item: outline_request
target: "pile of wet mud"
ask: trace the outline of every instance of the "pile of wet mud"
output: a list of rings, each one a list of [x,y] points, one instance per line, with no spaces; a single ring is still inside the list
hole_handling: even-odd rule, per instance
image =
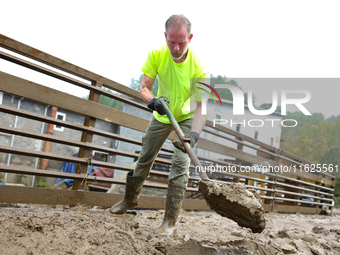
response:
[[[199,188],[210,208],[219,214],[235,221],[239,226],[250,228],[255,233],[261,233],[264,229],[266,224],[264,216],[264,211],[260,197],[254,189],[247,189],[245,185],[237,183],[223,183],[207,180],[200,180],[199,184]]]
[[[162,224],[164,211],[150,211],[138,210],[122,215],[112,215],[108,211],[98,210],[91,210],[81,207],[76,207],[68,209],[37,208],[30,209],[0,208],[0,254],[157,254],[250,254],[340,254],[340,215],[332,216],[270,213],[264,215],[268,227],[261,233],[252,233],[250,229],[241,227],[231,220],[212,212],[181,212],[177,225],[177,234],[172,237],[158,235],[153,232]]]

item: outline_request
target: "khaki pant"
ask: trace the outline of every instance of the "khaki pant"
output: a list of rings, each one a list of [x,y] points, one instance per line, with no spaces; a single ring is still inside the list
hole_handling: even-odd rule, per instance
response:
[[[152,118],[145,134],[142,139],[142,148],[137,161],[136,167],[133,174],[134,177],[141,177],[146,178],[148,175],[156,157],[157,157],[159,151],[169,134],[174,130],[171,124],[165,124],[160,122],[152,116]],[[170,174],[168,178],[169,183],[173,183],[174,185],[186,188],[189,176],[190,159],[187,153],[185,153],[175,147],[171,170]],[[191,121],[192,120],[188,119],[178,123],[182,130],[185,135],[190,135],[191,127]],[[177,133],[175,139],[179,140]]]

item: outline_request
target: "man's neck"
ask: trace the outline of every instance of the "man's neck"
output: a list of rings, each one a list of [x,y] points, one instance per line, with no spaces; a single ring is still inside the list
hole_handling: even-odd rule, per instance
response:
[[[189,48],[186,53],[183,55],[181,59],[177,60],[172,59],[177,63],[181,63],[184,62],[188,54]]]

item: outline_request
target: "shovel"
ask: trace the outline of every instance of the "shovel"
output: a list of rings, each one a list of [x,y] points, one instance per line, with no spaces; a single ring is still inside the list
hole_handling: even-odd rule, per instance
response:
[[[261,233],[265,227],[264,211],[260,197],[255,190],[246,188],[245,185],[238,183],[230,183],[213,181],[209,179],[207,175],[193,150],[188,142],[183,142],[184,134],[177,122],[173,116],[167,103],[166,103],[162,97],[160,100],[166,112],[166,114],[176,133],[184,147],[190,158],[192,163],[195,167],[200,169],[199,174],[201,179],[199,182],[199,190],[202,194],[210,208],[214,211],[222,216],[233,220],[240,226],[250,228],[255,233]]]

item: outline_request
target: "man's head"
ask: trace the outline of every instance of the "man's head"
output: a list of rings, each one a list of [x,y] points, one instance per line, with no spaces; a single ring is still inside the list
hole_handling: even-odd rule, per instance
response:
[[[180,63],[184,61],[186,57],[186,52],[187,54],[189,44],[193,36],[191,33],[191,24],[189,20],[183,15],[173,15],[165,22],[165,36],[168,47],[172,57],[176,63]]]

